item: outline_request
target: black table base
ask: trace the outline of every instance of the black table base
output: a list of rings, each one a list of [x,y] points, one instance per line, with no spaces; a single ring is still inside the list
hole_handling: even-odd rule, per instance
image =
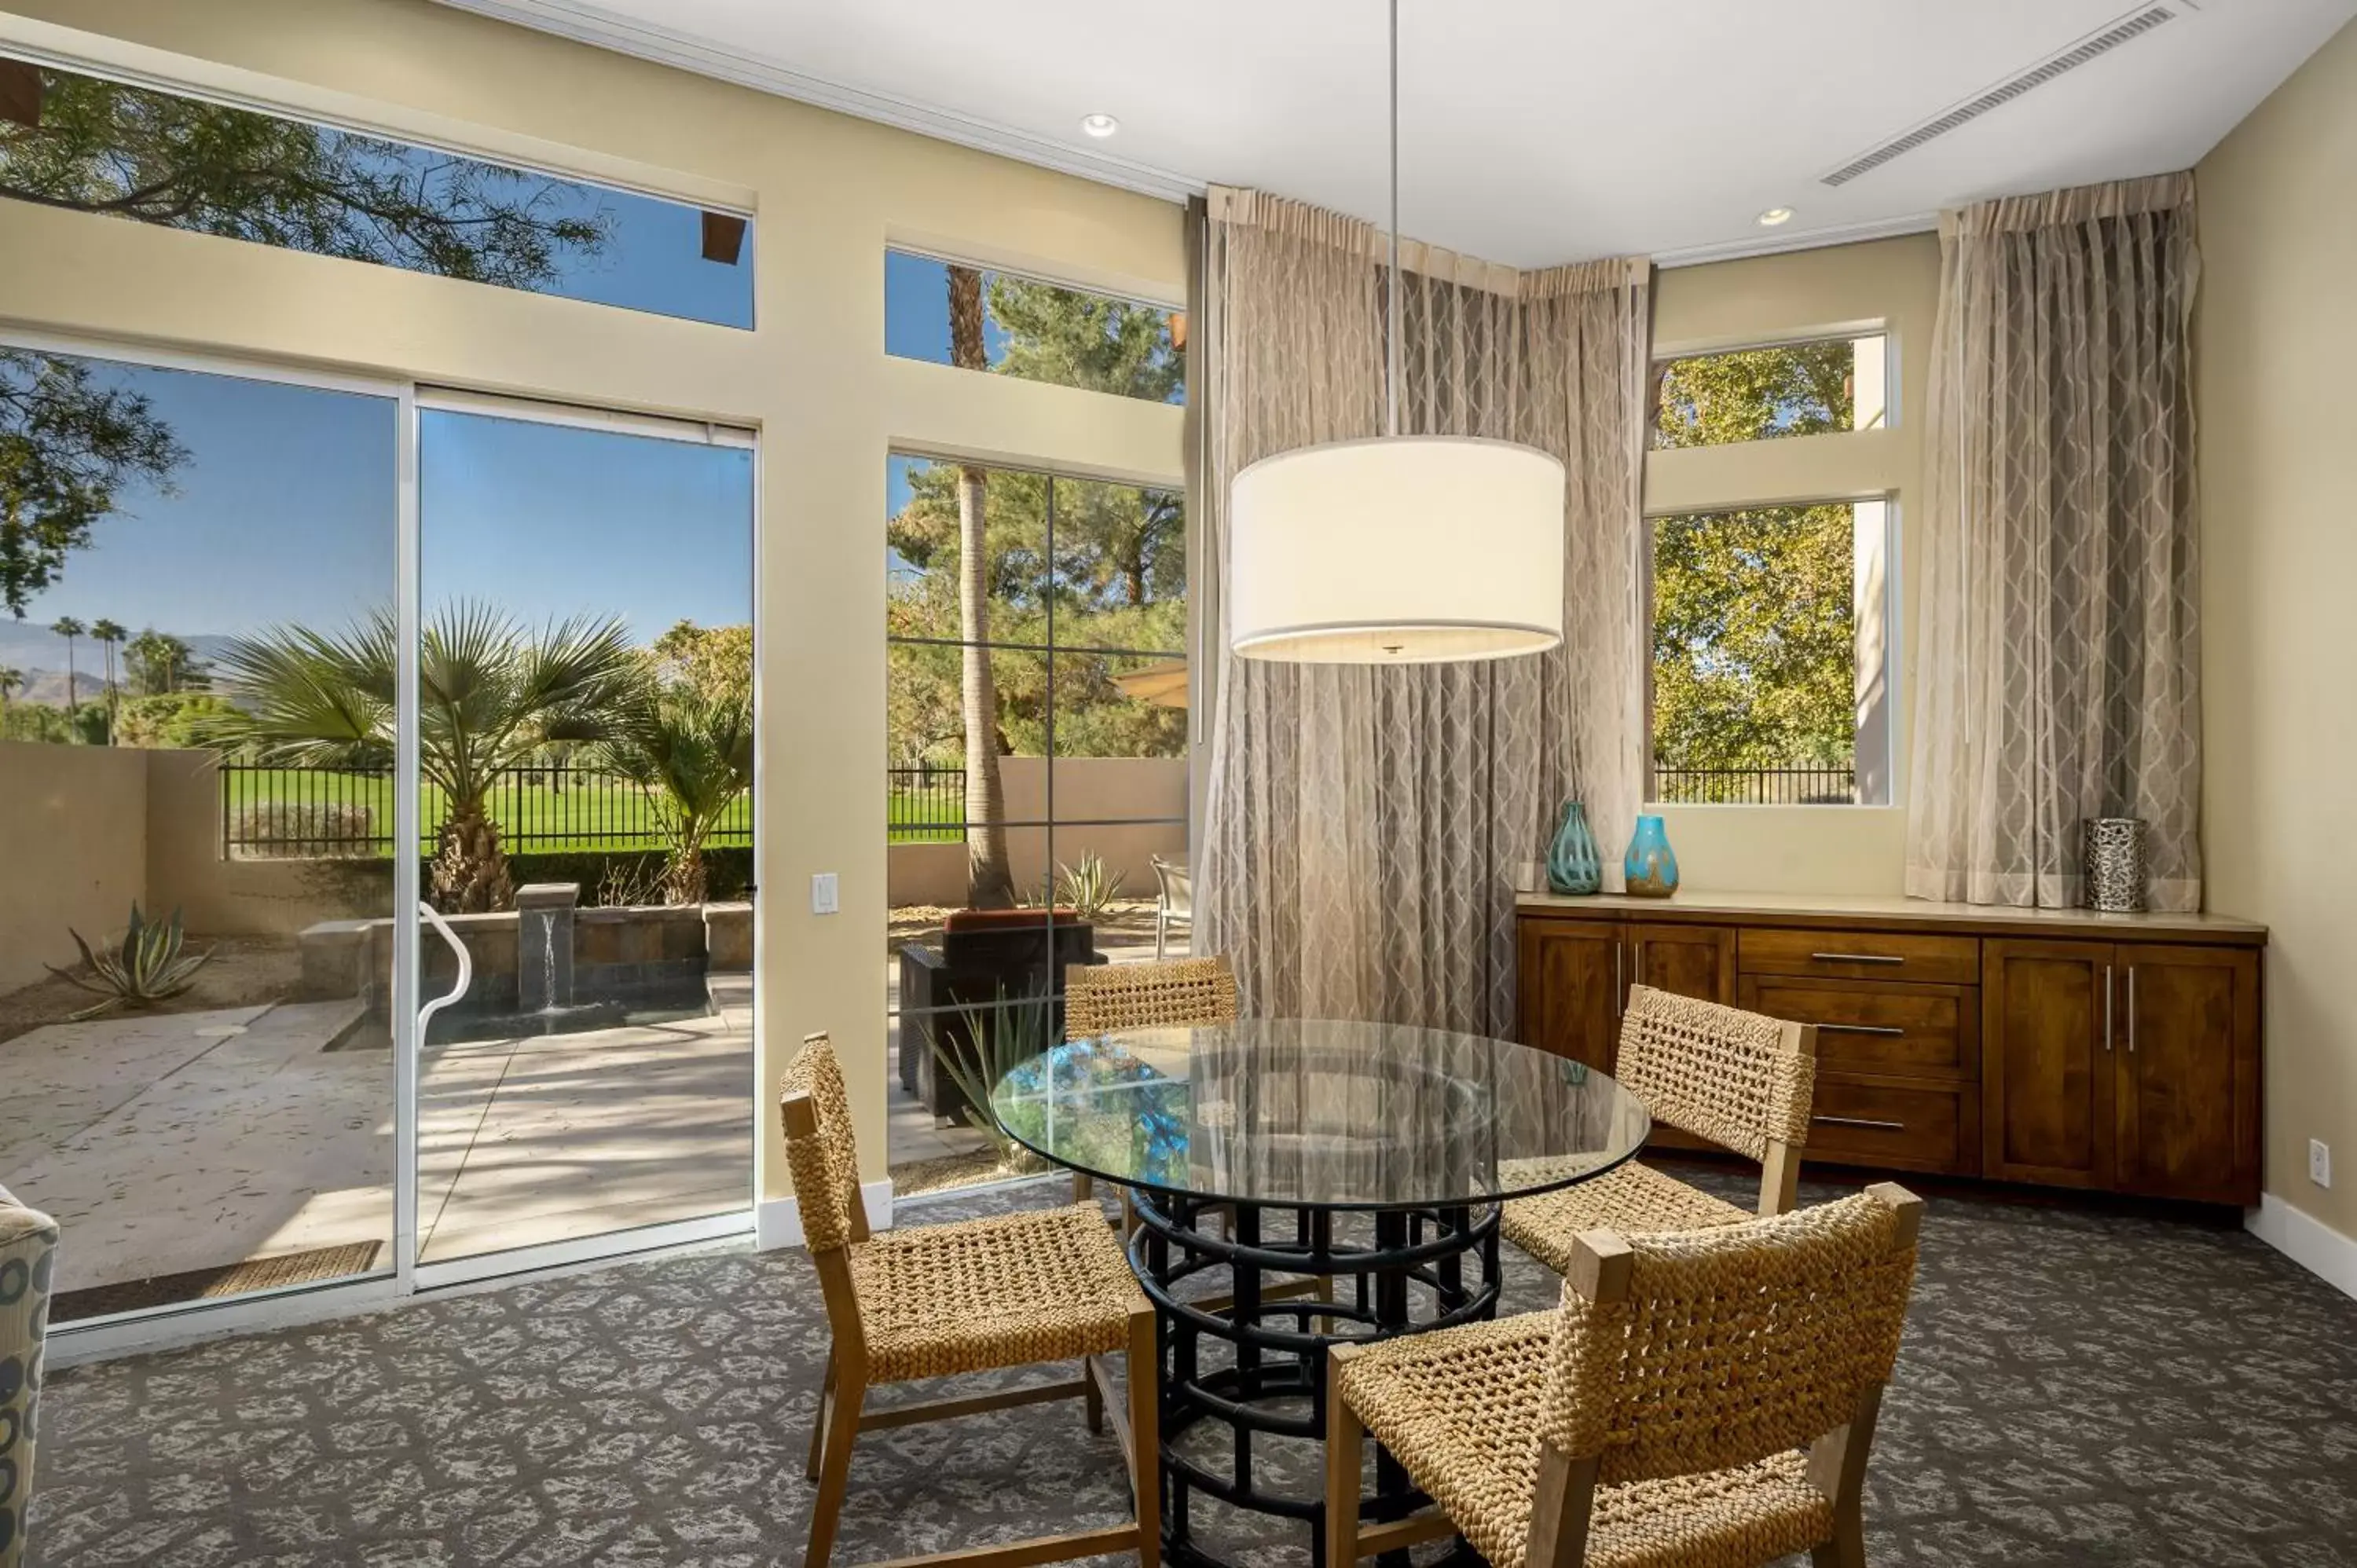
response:
[[[1270,1490],[1255,1479],[1254,1438],[1263,1434],[1322,1443],[1325,1436],[1328,1350],[1334,1344],[1427,1331],[1492,1317],[1501,1288],[1497,1205],[1380,1210],[1354,1220],[1373,1237],[1337,1239],[1332,1212],[1157,1197],[1138,1189],[1131,1197],[1138,1225],[1130,1245],[1142,1285],[1158,1310],[1161,1380],[1165,1553],[1182,1568],[1230,1568],[1192,1537],[1189,1501],[1197,1491],[1240,1509],[1307,1525],[1312,1568],[1324,1568],[1326,1534],[1323,1466],[1318,1466],[1308,1496]],[[1425,1502],[1394,1460],[1377,1447],[1375,1491],[1361,1500],[1361,1518],[1377,1522],[1405,1517]],[[1232,1462],[1217,1470],[1178,1451],[1178,1436],[1207,1420],[1231,1430]],[[1232,1363],[1205,1369],[1201,1365],[1206,1337],[1231,1347]],[[1276,1274],[1317,1283],[1318,1295],[1272,1280]],[[1211,1228],[1225,1219],[1228,1235]]]

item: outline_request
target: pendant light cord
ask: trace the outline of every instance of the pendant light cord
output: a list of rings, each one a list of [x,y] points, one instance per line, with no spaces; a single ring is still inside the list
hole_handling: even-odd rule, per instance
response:
[[[1399,395],[1403,359],[1400,321],[1399,225],[1399,0],[1389,0],[1390,217],[1387,285],[1387,359],[1385,386],[1386,429],[1391,437],[1400,435]]]

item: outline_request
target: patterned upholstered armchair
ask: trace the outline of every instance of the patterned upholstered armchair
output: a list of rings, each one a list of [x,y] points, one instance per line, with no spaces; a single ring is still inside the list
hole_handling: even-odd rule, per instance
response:
[[[27,1512],[30,1496],[45,1337],[58,1226],[48,1216],[19,1205],[5,1187],[0,1187],[0,1568],[19,1568],[27,1560]]]

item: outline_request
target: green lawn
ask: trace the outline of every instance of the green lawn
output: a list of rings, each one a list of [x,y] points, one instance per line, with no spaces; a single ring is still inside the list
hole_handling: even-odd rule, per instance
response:
[[[644,798],[634,787],[569,768],[557,775],[544,769],[500,779],[488,802],[506,847],[514,852],[552,853],[654,850],[665,847]],[[258,769],[238,768],[222,775],[231,839],[242,843],[270,830],[270,816],[278,815],[277,836],[320,843],[367,838],[389,841],[393,822],[393,779],[387,775],[339,774],[302,769]],[[709,842],[716,847],[750,843],[753,809],[749,796],[736,802]],[[443,791],[428,783],[421,798],[421,837],[430,843],[447,811]],[[374,853],[390,854],[390,843],[378,843]]]
[[[935,842],[962,843],[963,800],[936,790],[914,791],[895,789],[888,791],[888,843]]]

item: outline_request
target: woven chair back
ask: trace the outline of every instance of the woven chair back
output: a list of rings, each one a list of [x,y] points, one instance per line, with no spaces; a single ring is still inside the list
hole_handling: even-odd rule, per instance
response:
[[[1071,966],[1066,972],[1065,1034],[1068,1038],[1085,1038],[1124,1029],[1228,1023],[1238,1017],[1237,987],[1232,969],[1224,956],[1212,956],[1164,961]]]
[[[1640,986],[1632,986],[1613,1071],[1619,1082],[1645,1101],[1655,1120],[1711,1140],[1756,1160],[1765,1160],[1770,1142],[1781,1141],[1797,1149],[1805,1142],[1813,1105],[1814,1057],[1802,1048],[1800,1027],[1747,1011]]]
[[[781,1091],[781,1116],[785,1099],[807,1094],[816,1117],[813,1133],[797,1137],[791,1116],[786,1118],[786,1153],[806,1245],[813,1254],[838,1249],[865,1237],[857,1179],[857,1155],[847,1092],[837,1057],[826,1034],[810,1035],[785,1071]]]
[[[1894,1187],[1881,1187],[1838,1202],[1733,1226],[1621,1238],[1593,1231],[1580,1240],[1583,1249],[1598,1237],[1620,1247],[1602,1267],[1619,1274],[1609,1288],[1597,1289],[1595,1252],[1575,1258],[1552,1350],[1542,1417],[1542,1436],[1569,1459],[1598,1458],[1598,1483],[1606,1486],[1728,1469],[1801,1447],[1850,1423],[1864,1391],[1888,1380],[1895,1362],[1914,1275],[1919,1201]]]

